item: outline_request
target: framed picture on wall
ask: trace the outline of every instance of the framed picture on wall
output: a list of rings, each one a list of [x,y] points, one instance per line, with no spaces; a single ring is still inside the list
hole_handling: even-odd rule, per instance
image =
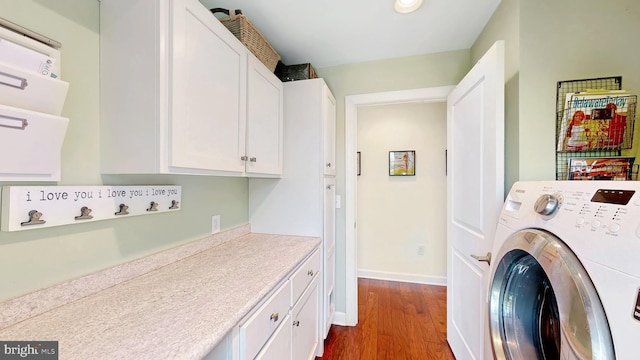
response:
[[[401,151],[389,151],[389,176],[415,176],[415,150],[403,150]]]

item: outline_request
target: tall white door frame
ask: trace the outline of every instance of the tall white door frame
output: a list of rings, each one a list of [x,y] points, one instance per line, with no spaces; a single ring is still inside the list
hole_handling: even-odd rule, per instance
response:
[[[346,306],[343,325],[354,326],[358,323],[357,257],[357,174],[356,163],[357,141],[357,114],[359,106],[383,105],[403,103],[422,102],[446,102],[447,96],[456,86],[438,87],[407,90],[366,94],[345,96],[345,210],[346,214],[345,255]],[[336,316],[336,323],[342,323],[338,320]]]

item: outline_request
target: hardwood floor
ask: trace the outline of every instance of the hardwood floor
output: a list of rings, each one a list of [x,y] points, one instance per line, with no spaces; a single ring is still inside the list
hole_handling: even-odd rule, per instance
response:
[[[324,354],[322,360],[342,359],[347,360],[402,360],[406,359],[443,360],[455,359],[446,340],[446,287],[359,278],[358,283],[358,294],[359,322],[356,327],[346,327],[333,325],[325,342]]]

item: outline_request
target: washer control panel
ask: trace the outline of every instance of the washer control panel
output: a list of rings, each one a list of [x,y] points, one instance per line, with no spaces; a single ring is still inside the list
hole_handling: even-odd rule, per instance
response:
[[[636,266],[640,257],[640,181],[543,181],[541,182],[518,182],[514,184],[505,201],[499,220],[500,224],[515,230],[527,227],[536,227],[553,233],[577,253],[604,265],[621,270],[635,276],[640,276],[640,266]]]
[[[568,190],[563,190],[564,198],[568,199],[564,208],[566,215],[563,217],[572,217],[576,228],[594,231],[601,231],[602,235],[617,236],[621,231],[623,224],[632,223],[626,227],[637,225],[635,219],[628,219],[630,211],[629,203],[632,197],[636,194],[636,190],[619,190],[607,188],[598,188],[592,193],[579,191],[575,192]],[[640,237],[640,231],[637,235]]]

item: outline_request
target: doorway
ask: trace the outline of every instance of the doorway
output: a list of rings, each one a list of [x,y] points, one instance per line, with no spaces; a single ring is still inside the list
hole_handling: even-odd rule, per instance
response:
[[[345,96],[345,208],[346,216],[345,261],[345,284],[346,292],[345,296],[346,302],[344,324],[354,327],[358,321],[358,307],[357,303],[358,293],[357,283],[358,279],[357,252],[357,167],[357,150],[358,108],[363,106],[382,105],[418,102],[446,102],[447,96],[454,88],[454,86],[439,87],[368,94]]]
[[[357,133],[360,164],[357,183],[358,201],[357,207],[358,277],[363,278],[434,285],[446,285],[446,214],[438,204],[446,204],[445,150],[446,146],[446,102],[412,102],[407,103],[365,106],[359,108]]]

